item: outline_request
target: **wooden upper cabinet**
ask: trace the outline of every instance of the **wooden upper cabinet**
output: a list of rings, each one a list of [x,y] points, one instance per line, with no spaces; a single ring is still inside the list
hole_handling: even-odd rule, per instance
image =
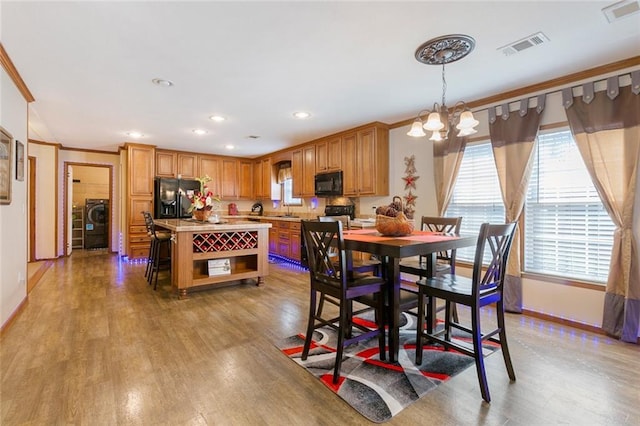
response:
[[[196,154],[178,153],[177,158],[177,176],[183,179],[193,179],[199,177],[197,169],[197,160],[198,156]]]
[[[238,198],[244,200],[253,199],[253,170],[254,165],[252,160],[238,160]]]
[[[315,145],[311,145],[304,147],[303,152],[304,157],[303,180],[303,197],[311,197],[315,195],[315,191],[316,155]]]
[[[176,172],[177,168],[177,155],[175,152],[167,151],[162,151],[156,150],[156,155],[155,168],[156,166],[155,176],[173,178],[175,178],[177,174]]]
[[[342,169],[342,138],[338,136],[333,138],[323,140],[317,143],[316,144],[316,173],[321,173],[331,171],[337,171]]]
[[[262,169],[263,164],[262,160],[256,160],[253,165],[254,194],[255,198],[260,199],[264,198],[263,172]]]
[[[238,191],[237,193],[238,167],[238,160],[229,158],[223,158],[221,161],[221,176],[220,174],[221,189],[220,194],[222,199],[237,199]]]
[[[296,198],[301,198],[303,193],[304,165],[304,155],[302,149],[297,149],[292,152],[292,161],[291,165],[292,171],[292,196]]]
[[[385,196],[389,194],[388,161],[389,154],[388,133],[387,127],[380,124],[369,127],[343,135],[342,140],[343,180],[343,192],[345,196]]]
[[[316,171],[316,145],[307,145],[292,152],[292,195],[297,198],[306,197],[310,197],[315,195],[315,190],[314,179]]]
[[[220,157],[208,156],[201,155],[203,156],[198,156],[198,177],[209,176],[212,180],[206,184],[215,196],[222,196],[221,171],[222,166]]]
[[[153,197],[153,183],[155,167],[155,148],[142,145],[127,145],[128,157],[128,175],[129,197]]]

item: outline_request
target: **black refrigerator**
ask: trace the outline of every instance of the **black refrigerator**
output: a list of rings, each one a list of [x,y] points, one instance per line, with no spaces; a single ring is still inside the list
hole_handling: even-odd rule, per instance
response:
[[[196,180],[192,180],[169,178],[155,178],[154,183],[154,207],[155,213],[154,217],[157,219],[172,218],[190,218],[192,215],[186,211],[192,206],[188,196],[192,194],[196,191],[200,191],[200,182]]]

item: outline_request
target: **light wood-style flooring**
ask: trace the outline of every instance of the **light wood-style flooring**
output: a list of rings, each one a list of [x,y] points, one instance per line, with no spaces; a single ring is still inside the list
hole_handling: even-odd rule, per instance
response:
[[[145,265],[120,262],[118,256],[97,252],[76,251],[69,257],[54,261],[30,295],[28,304],[0,339],[0,424],[5,425],[333,425],[363,425],[369,422],[308,373],[278,351],[275,345],[279,340],[304,330],[307,312],[307,273],[282,264],[272,264],[264,287],[246,284],[194,293],[188,300],[179,300],[172,291],[165,272],[155,293],[143,278]],[[394,425],[424,424],[445,425],[640,425],[640,347],[590,333],[520,315],[508,314],[508,335],[517,381],[510,384],[500,353],[486,359],[492,404],[483,403],[473,366],[401,412],[388,423]]]

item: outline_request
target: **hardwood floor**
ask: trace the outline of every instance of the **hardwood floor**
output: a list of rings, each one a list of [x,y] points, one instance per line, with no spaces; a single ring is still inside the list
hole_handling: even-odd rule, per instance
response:
[[[180,300],[171,291],[166,272],[160,276],[159,290],[154,292],[144,279],[145,265],[120,262],[116,255],[81,251],[53,263],[30,294],[28,304],[0,340],[1,400],[1,425],[41,425],[64,424],[101,425],[133,424],[148,425],[352,425],[371,424],[321,383],[278,351],[274,343],[305,329],[308,302],[306,273],[281,264],[270,264],[270,273],[263,287],[246,284],[195,293],[187,300]],[[486,361],[492,404],[482,402],[474,367],[468,369],[395,416],[388,424],[489,425],[540,425],[555,424],[640,425],[640,347],[525,316],[509,314],[507,320],[509,343],[518,381],[510,384],[500,354],[491,355]]]

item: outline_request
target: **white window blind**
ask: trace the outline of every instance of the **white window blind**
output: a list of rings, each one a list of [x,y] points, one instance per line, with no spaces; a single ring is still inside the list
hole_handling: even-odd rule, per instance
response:
[[[597,282],[606,282],[608,274],[613,237],[614,226],[600,200],[569,130],[563,130],[539,135],[533,171],[527,194],[525,209],[524,268],[527,271]]]
[[[504,223],[505,219],[504,209],[493,153],[489,141],[480,144],[468,145],[465,150],[451,201],[446,212],[446,216],[453,217],[462,216],[461,233],[477,234],[482,223],[488,222],[493,223]],[[457,250],[457,259],[472,262],[474,261],[475,246]]]

